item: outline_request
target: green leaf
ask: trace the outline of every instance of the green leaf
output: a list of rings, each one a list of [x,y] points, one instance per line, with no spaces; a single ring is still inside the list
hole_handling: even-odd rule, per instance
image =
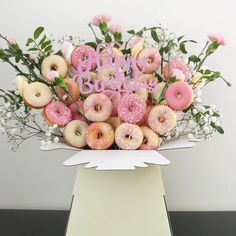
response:
[[[210,55],[210,54],[214,53],[219,46],[220,45],[216,42],[212,42],[208,47],[206,53],[206,55]]]
[[[51,50],[52,49],[52,45],[51,44],[47,46],[44,50],[44,52],[47,52]]]
[[[44,43],[47,37],[46,36],[45,34],[42,39],[40,41],[38,45],[40,45]]]
[[[185,49],[185,44],[183,43],[180,44],[180,49],[182,53],[187,54],[186,47]]]
[[[178,36],[177,40],[180,41],[184,38],[185,35],[183,35],[179,37]]]
[[[50,40],[45,42],[41,45],[41,49],[43,49],[47,47],[47,46],[51,44],[51,41]]]
[[[30,46],[28,45],[31,44],[34,40],[31,38],[30,37],[27,41],[26,46]]]
[[[103,35],[105,35],[107,32],[107,23],[105,22],[101,22],[99,25],[100,30]]]
[[[39,49],[37,48],[32,48],[28,49],[28,51],[37,51]]]
[[[105,37],[105,42],[109,42],[108,43],[112,41],[112,39],[110,35],[108,33]]]
[[[152,30],[151,33],[151,35],[154,41],[158,43],[159,43],[159,39],[155,30]]]
[[[63,89],[67,89],[67,87],[63,77],[59,76],[60,77],[56,77],[54,78],[55,84]]]
[[[34,32],[34,39],[36,40],[44,30],[44,28],[40,26],[40,27],[37,28]]]
[[[133,30],[128,30],[127,33],[133,35],[135,35],[135,31]]]
[[[122,39],[122,34],[119,32],[115,32],[113,35],[116,42],[120,42]]]
[[[196,63],[201,61],[201,59],[195,55],[191,55],[190,57],[189,55],[189,59],[188,57],[189,61],[195,62]]]
[[[90,46],[95,49],[96,49],[97,45],[95,42],[88,42],[84,44]]]

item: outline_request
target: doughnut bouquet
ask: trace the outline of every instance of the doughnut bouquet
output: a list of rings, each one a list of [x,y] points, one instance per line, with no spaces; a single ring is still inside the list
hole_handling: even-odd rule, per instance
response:
[[[211,138],[214,132],[224,133],[221,124],[222,115],[217,109],[215,105],[206,105],[202,103],[201,94],[204,87],[218,79],[222,79],[229,87],[230,85],[220,73],[204,66],[205,60],[220,47],[225,45],[225,39],[220,34],[210,34],[201,52],[196,55],[188,54],[187,46],[197,43],[193,40],[189,40],[182,36],[177,36],[161,25],[153,27],[144,27],[138,31],[130,30],[123,34],[121,25],[115,24],[110,24],[111,16],[107,14],[101,14],[95,16],[88,25],[94,37],[93,41],[85,41],[78,37],[66,36],[57,41],[45,33],[43,27],[38,27],[27,41],[24,51],[13,37],[0,35],[0,46],[5,42],[5,48],[0,47],[0,59],[15,69],[17,78],[13,80],[14,88],[10,90],[0,89],[0,97],[2,101],[0,109],[0,132],[6,135],[13,151],[24,141],[35,136],[41,137],[41,145],[48,145],[59,142],[81,149],[121,149],[132,150],[136,149],[147,150],[158,149],[163,143],[186,136],[190,139]]]

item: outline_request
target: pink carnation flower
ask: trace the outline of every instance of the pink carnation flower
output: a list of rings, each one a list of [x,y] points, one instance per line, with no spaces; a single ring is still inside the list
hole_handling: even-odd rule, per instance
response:
[[[220,34],[215,34],[217,33],[213,34],[209,34],[208,37],[210,41],[215,42],[216,42],[220,45],[225,46],[226,45],[226,41],[224,37]]]
[[[118,24],[112,24],[108,29],[109,33],[114,34],[114,33],[118,33],[122,31],[122,26]]]
[[[170,60],[166,65],[164,69],[164,76],[166,79],[170,78],[174,76],[176,76],[177,79],[183,81],[188,81],[190,77],[190,70],[188,66],[181,60],[175,59],[177,60]]]
[[[8,36],[7,39],[9,44],[11,45],[16,44],[16,39],[14,37]]]
[[[37,58],[38,54],[36,53],[31,53],[33,52],[29,53],[29,59],[31,60],[35,60]]]
[[[95,16],[94,16],[92,20],[92,24],[96,26],[97,26],[101,25],[99,24],[103,22],[107,23],[111,21],[111,15],[107,14],[99,14]]]

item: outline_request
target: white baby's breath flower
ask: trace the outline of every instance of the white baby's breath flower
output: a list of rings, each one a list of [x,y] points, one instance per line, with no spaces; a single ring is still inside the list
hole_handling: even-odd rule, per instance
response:
[[[212,116],[214,112],[211,110],[209,110],[209,115],[211,115]]]
[[[20,95],[20,91],[19,90],[15,90],[14,94],[15,92],[15,95]]]
[[[51,140],[49,140],[45,142],[47,143],[45,144],[50,145],[51,144]]]
[[[210,106],[210,107],[214,112],[216,108],[216,105],[213,104],[213,105]]]
[[[171,140],[171,135],[168,135],[166,138],[167,141]]]
[[[202,94],[202,90],[200,89],[198,89],[195,91],[195,95],[198,97],[200,97]]]
[[[55,137],[54,140],[55,143],[58,143],[59,142],[59,138],[57,137]]]
[[[189,139],[193,139],[194,137],[192,133],[189,133],[188,136]]]
[[[217,118],[215,117],[211,117],[211,122],[215,123],[217,120]]]
[[[193,113],[195,116],[198,112],[197,109],[193,109]]]
[[[198,97],[194,100],[196,100],[196,102],[201,103],[201,101],[202,101],[200,97]]]
[[[49,130],[44,134],[48,137],[51,136],[51,131]]]
[[[208,116],[206,116],[203,118],[204,122],[208,122],[209,120]]]
[[[13,136],[16,132],[16,129],[14,128],[13,127],[10,131],[10,132]]]
[[[216,127],[217,126],[220,126],[221,124],[219,120],[215,122]]]
[[[58,128],[58,125],[57,124],[53,124],[52,128],[53,126],[53,130],[54,129]]]

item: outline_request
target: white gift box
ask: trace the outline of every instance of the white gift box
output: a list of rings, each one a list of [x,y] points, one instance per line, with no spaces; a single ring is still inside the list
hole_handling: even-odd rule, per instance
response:
[[[58,149],[70,149],[76,152],[73,156],[64,162],[64,166],[72,166],[79,165],[75,181],[69,219],[66,232],[66,236],[146,236],[171,236],[172,233],[165,201],[165,193],[161,175],[160,166],[170,164],[170,161],[160,153],[165,150],[188,148],[195,146],[198,140],[190,140],[183,138],[174,140],[161,146],[158,151],[154,150],[83,150],[71,147],[63,143],[60,143],[41,146],[41,150],[47,151]],[[138,167],[147,167],[145,168],[136,168]]]

